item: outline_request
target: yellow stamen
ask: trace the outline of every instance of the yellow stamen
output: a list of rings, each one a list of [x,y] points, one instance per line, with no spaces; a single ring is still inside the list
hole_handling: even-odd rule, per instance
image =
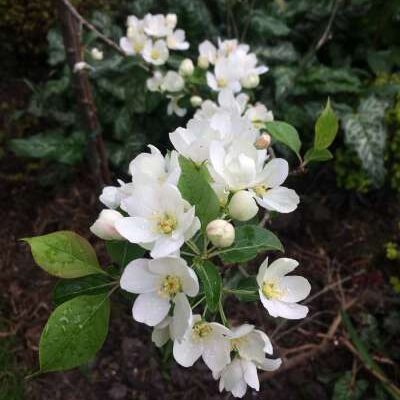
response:
[[[151,51],[151,57],[153,60],[157,60],[160,56],[160,52],[156,49],[153,48]]]
[[[201,321],[198,322],[193,325],[192,329],[192,333],[193,339],[198,340],[202,339],[208,336],[212,333],[212,327],[208,323]]]
[[[163,281],[160,290],[159,289],[159,294],[164,297],[171,298],[175,296],[178,293],[182,291],[182,284],[181,280],[178,276],[172,275],[167,275]]]
[[[240,338],[231,339],[230,342],[231,350],[234,351],[239,351],[240,346],[242,346],[246,340],[244,337],[238,337]]]
[[[177,221],[175,217],[168,214],[164,214],[164,216],[159,219],[158,223],[158,227],[161,232],[165,234],[169,234],[176,229],[177,225]]]
[[[220,88],[222,88],[226,87],[228,83],[226,79],[222,78],[221,78],[217,80],[217,83]]]
[[[277,299],[281,297],[282,296],[282,292],[277,282],[270,280],[268,281],[264,281],[262,285],[262,291],[265,296],[269,299]]]
[[[265,185],[260,185],[253,188],[253,189],[257,196],[262,197],[264,196],[268,189],[267,188]]]

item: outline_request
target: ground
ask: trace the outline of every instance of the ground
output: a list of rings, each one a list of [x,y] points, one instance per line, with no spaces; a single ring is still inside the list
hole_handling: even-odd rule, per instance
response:
[[[56,281],[36,266],[26,245],[18,239],[64,229],[73,230],[89,239],[99,253],[102,260],[107,262],[103,247],[90,233],[88,228],[98,213],[99,206],[96,194],[83,170],[74,179],[51,190],[40,186],[30,174],[18,174],[27,167],[21,162],[9,155],[1,160],[0,195],[0,314],[0,337],[3,342],[0,353],[0,400],[22,399],[21,392],[25,391],[25,400],[164,399],[227,399],[228,393],[219,394],[217,386],[203,363],[198,362],[194,368],[186,369],[178,366],[174,363],[162,362],[160,354],[150,341],[150,329],[133,321],[130,315],[130,305],[118,295],[114,297],[109,335],[103,348],[92,363],[79,370],[63,373],[53,373],[26,380],[25,376],[36,370],[38,365],[38,345],[41,331],[52,309],[51,292]],[[353,371],[353,379],[360,377],[371,379],[370,375],[350,352],[345,334],[338,315],[339,309],[345,306],[355,322],[360,322],[360,316],[365,311],[377,314],[394,309],[399,303],[387,281],[390,271],[382,269],[383,243],[392,236],[398,222],[398,205],[390,197],[384,198],[371,197],[362,201],[334,190],[330,168],[326,167],[318,174],[312,174],[298,190],[302,199],[301,207],[293,214],[280,216],[267,223],[279,235],[286,249],[286,256],[296,258],[300,263],[299,273],[307,277],[312,285],[309,319],[299,322],[284,322],[269,318],[262,306],[230,300],[226,308],[233,321],[252,323],[270,334],[278,353],[285,359],[281,370],[273,376],[265,375],[258,395],[249,390],[246,398],[271,398],[275,400],[332,399],[334,380],[345,371]],[[388,360],[386,371],[390,376],[394,376],[394,368]],[[374,358],[387,359],[377,352]]]

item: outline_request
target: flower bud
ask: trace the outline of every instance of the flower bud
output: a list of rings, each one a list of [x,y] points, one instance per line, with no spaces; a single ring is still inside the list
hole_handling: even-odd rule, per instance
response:
[[[181,63],[179,67],[179,74],[183,76],[190,76],[193,74],[194,70],[194,66],[192,60],[188,58],[185,58]]]
[[[207,236],[213,245],[217,247],[223,248],[231,246],[234,241],[235,237],[235,230],[232,224],[224,220],[220,219],[212,220],[207,226],[206,231]]]
[[[267,149],[269,146],[271,142],[271,137],[269,134],[265,133],[261,134],[256,140],[254,146],[255,144],[256,149],[260,150]]]
[[[103,51],[102,51],[97,48],[92,48],[91,53],[91,57],[95,60],[101,61],[103,58]]]
[[[206,69],[209,67],[209,62],[207,57],[203,56],[199,56],[198,59],[197,64],[199,68]]]
[[[117,211],[111,210],[105,209],[107,210],[102,210],[98,218],[90,228],[91,232],[102,239],[107,240],[123,240],[122,236],[119,234],[115,228],[115,224],[119,219],[123,218],[123,215]]]
[[[166,15],[166,24],[170,29],[174,29],[177,23],[177,15],[172,13]]]
[[[235,193],[232,197],[229,204],[228,209],[230,216],[235,219],[241,221],[248,221],[256,215],[258,211],[258,207],[251,193],[244,190],[242,190]]]
[[[194,107],[199,107],[202,103],[203,101],[201,97],[199,96],[193,96],[190,98],[190,102],[193,108]]]
[[[260,81],[260,79],[258,75],[256,74],[250,74],[241,80],[241,83],[243,87],[249,89],[257,87]]]

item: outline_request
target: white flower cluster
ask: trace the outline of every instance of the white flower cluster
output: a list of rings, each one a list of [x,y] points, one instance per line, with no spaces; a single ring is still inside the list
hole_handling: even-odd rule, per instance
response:
[[[214,44],[207,40],[203,42],[199,45],[198,67],[208,69],[211,64],[213,67],[213,71],[206,74],[208,86],[214,91],[218,91],[225,88],[228,88],[235,92],[239,92],[242,88],[251,89],[257,87],[260,81],[259,76],[269,70],[265,65],[257,66],[258,61],[255,53],[249,53],[250,47],[246,44],[241,44],[235,39],[222,41],[219,39],[217,48]]]
[[[260,123],[273,119],[273,114],[262,105],[248,106],[248,96],[242,94],[235,96],[229,88],[219,92],[218,103],[206,100],[184,128],[179,128],[169,134],[174,149],[164,157],[155,146],[150,146],[150,153],[139,154],[128,167],[133,182],[126,183],[119,181],[119,187],[105,187],[99,199],[110,209],[103,210],[91,229],[93,233],[106,240],[127,240],[149,251],[151,258],[140,258],[129,263],[124,270],[120,282],[122,289],[138,295],[131,310],[135,320],[153,327],[152,339],[157,346],[162,346],[169,340],[173,340],[173,356],[181,366],[190,367],[201,357],[210,369],[215,379],[219,379],[220,390],[227,390],[237,397],[245,396],[247,386],[259,390],[257,369],[272,371],[281,365],[280,358],[272,358],[273,352],[271,342],[265,333],[248,324],[232,327],[209,321],[193,311],[198,305],[199,284],[196,268],[181,257],[182,245],[193,245],[193,237],[200,235],[201,224],[194,207],[184,199],[178,187],[181,174],[180,156],[206,166],[212,179],[212,186],[220,200],[221,218],[209,223],[205,231],[212,244],[218,248],[226,248],[233,244],[236,229],[226,219],[245,221],[254,217],[260,207],[285,214],[296,209],[299,199],[295,191],[282,186],[288,175],[288,163],[282,158],[269,159],[265,135],[259,129]],[[306,279],[298,276],[285,276],[299,265],[294,259],[280,258],[269,265],[267,260],[260,266],[257,278],[260,300],[270,316],[296,319],[306,317],[309,308],[297,303],[307,297],[311,287]]]
[[[177,18],[176,14],[169,14],[165,15],[159,14],[155,15],[147,14],[142,20],[133,15],[128,17],[127,22],[127,31],[126,36],[120,39],[120,46],[127,55],[141,55],[144,60],[148,63],[157,66],[165,64],[169,57],[169,50],[188,50],[189,44],[185,39],[185,32],[180,29],[175,29],[177,22]]]

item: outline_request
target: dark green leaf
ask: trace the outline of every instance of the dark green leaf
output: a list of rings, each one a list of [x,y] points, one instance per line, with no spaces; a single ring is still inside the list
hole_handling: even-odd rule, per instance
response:
[[[289,28],[283,20],[283,19],[272,16],[260,10],[256,10],[252,13],[251,22],[251,28],[257,35],[264,36],[273,36],[277,37],[286,36],[290,32]]]
[[[94,249],[87,240],[73,232],[69,231],[60,231],[45,235],[24,239],[31,247],[32,254],[36,263],[47,272],[52,275],[63,278],[75,278],[92,274],[102,273]]]
[[[329,99],[328,100],[326,106],[322,113],[319,117],[316,123],[315,128],[314,147],[316,150],[320,150],[328,148],[331,145],[335,138],[338,130],[338,120],[334,112],[331,107]]]
[[[224,263],[235,263],[248,261],[256,257],[259,252],[270,250],[283,251],[283,246],[277,237],[270,231],[256,225],[245,225],[236,228],[236,234],[235,241],[231,247],[220,251],[220,256]]]
[[[320,162],[327,161],[333,158],[333,156],[331,152],[327,149],[321,149],[319,150],[314,148],[310,148],[306,153],[304,157],[305,164],[307,164],[311,162]]]
[[[143,256],[146,250],[136,244],[133,244],[126,241],[106,241],[106,245],[107,251],[109,255],[113,262],[114,262],[118,265],[123,268],[130,262],[134,260]]]
[[[255,301],[259,299],[258,289],[259,289],[255,276],[251,276],[244,278],[239,281],[235,291],[236,296],[240,301],[247,302]],[[250,293],[250,292],[254,292],[255,293]]]
[[[180,156],[179,160],[181,168],[181,175],[178,184],[179,189],[184,199],[188,201],[191,205],[195,206],[196,215],[199,217],[202,225],[202,229],[205,229],[208,223],[218,217],[220,213],[220,206],[218,198],[214,191],[211,187],[207,178],[208,172],[204,165],[198,166],[192,161]]]
[[[300,157],[299,153],[301,146],[301,142],[297,130],[292,126],[285,122],[279,121],[270,121],[265,124],[266,129],[271,135],[274,139],[286,145]]]
[[[364,395],[368,387],[368,382],[364,380],[357,380],[353,382],[352,376],[352,372],[346,372],[343,376],[336,381],[334,388],[334,392],[332,400],[360,400],[364,398]]]
[[[56,307],[65,302],[75,297],[83,295],[95,295],[105,293],[110,291],[112,283],[111,278],[102,274],[92,274],[94,275],[83,276],[83,277],[66,280],[62,280],[57,283],[53,291],[53,300]]]
[[[60,305],[51,315],[42,333],[39,346],[40,371],[44,372],[66,370],[74,368],[87,362],[92,359],[103,344],[108,332],[109,310],[109,300],[107,294],[99,294],[101,295],[83,296],[76,297]]]
[[[212,262],[208,261],[201,261],[195,265],[195,269],[199,277],[203,287],[206,298],[208,308],[211,312],[215,312],[218,308],[220,298],[221,294],[222,282],[220,274],[216,266]]]

